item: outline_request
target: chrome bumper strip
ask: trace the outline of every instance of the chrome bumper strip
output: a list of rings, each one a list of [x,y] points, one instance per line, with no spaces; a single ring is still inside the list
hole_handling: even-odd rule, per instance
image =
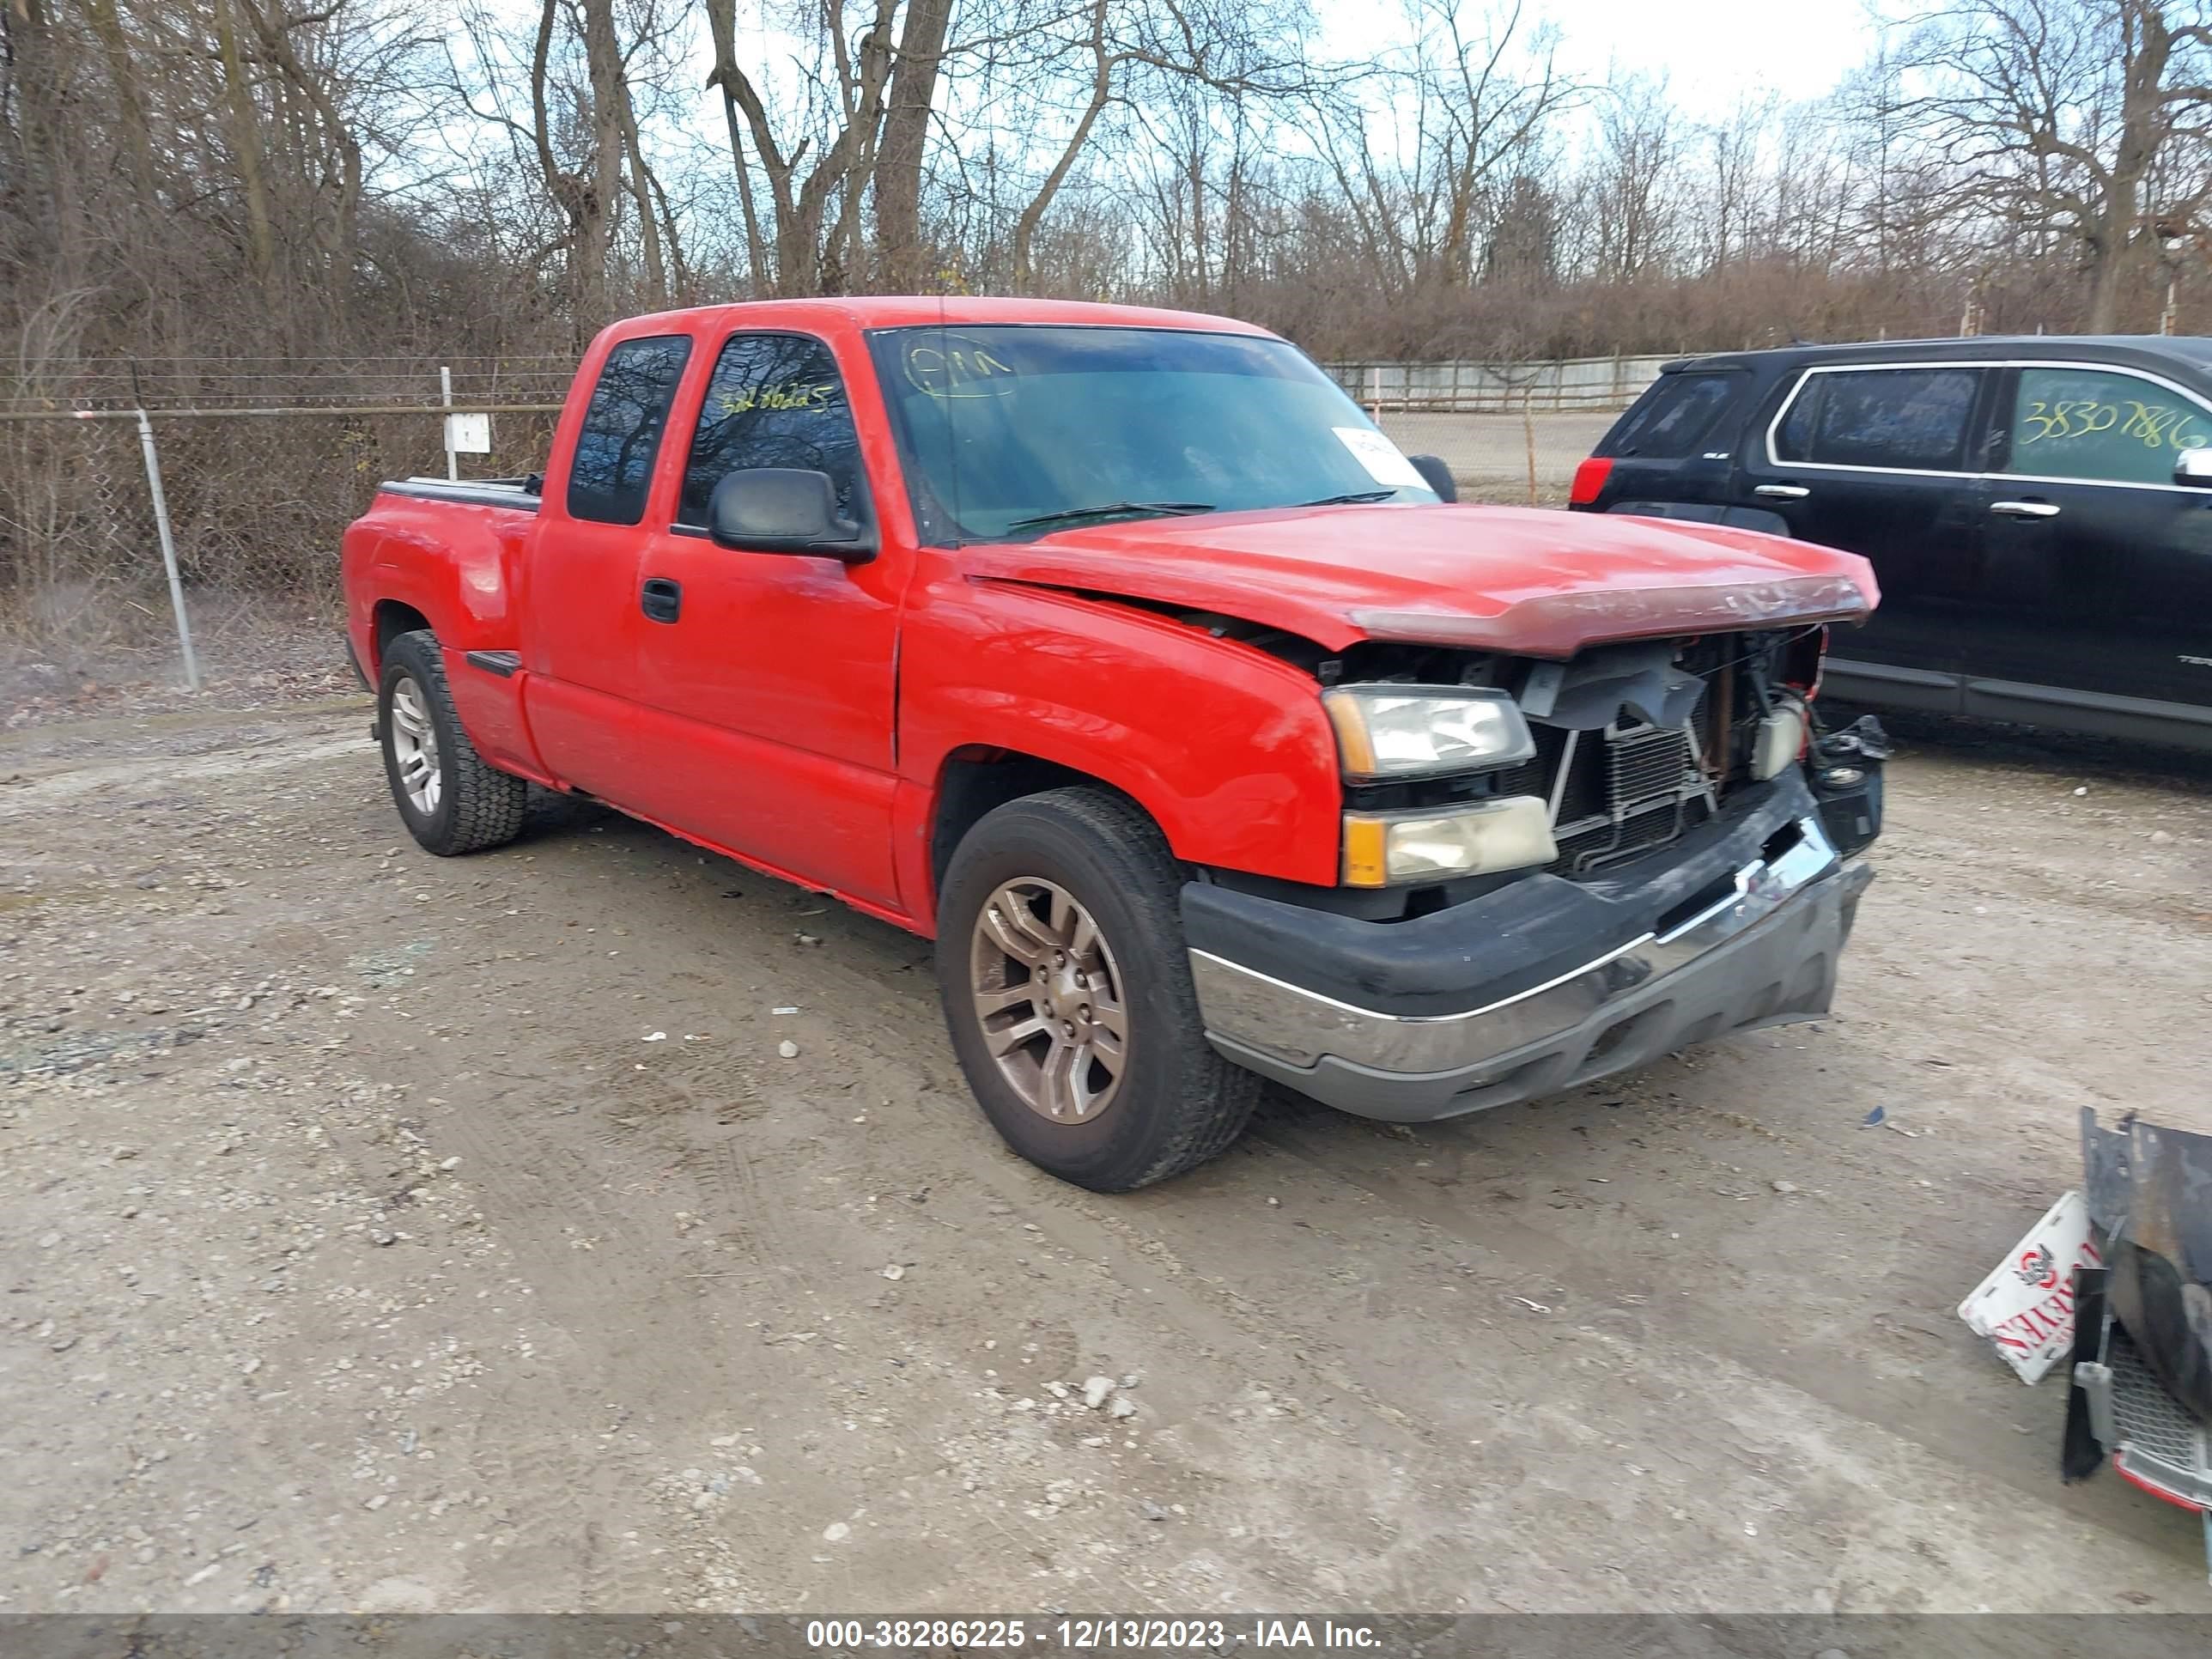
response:
[[[1325,1056],[1386,1072],[1430,1073],[1475,1065],[1576,1027],[1614,1000],[1686,966],[1707,951],[1768,922],[1808,886],[1840,871],[1859,886],[1871,875],[1863,864],[1844,865],[1815,817],[1797,819],[1798,840],[1772,860],[1757,860],[1735,872],[1731,891],[1666,932],[1649,932],[1559,976],[1472,1010],[1440,1016],[1398,1016],[1365,1008],[1293,985],[1207,951],[1189,951],[1198,999],[1210,1034],[1298,1067],[1310,1067]]]

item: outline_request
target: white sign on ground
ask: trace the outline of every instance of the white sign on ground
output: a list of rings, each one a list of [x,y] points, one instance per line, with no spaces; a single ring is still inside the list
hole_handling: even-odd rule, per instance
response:
[[[2063,1195],[1990,1275],[1959,1305],[1959,1316],[1978,1334],[1987,1338],[2026,1383],[2035,1383],[2072,1348],[2075,1325],[2074,1272],[2077,1267],[2101,1267],[2102,1257],[2090,1237],[2090,1218],[2082,1196],[2071,1190]]]

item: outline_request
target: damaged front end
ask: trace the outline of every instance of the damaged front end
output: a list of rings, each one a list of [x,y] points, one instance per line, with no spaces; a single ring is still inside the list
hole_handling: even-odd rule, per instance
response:
[[[2212,1553],[2212,1137],[2159,1127],[2130,1115],[2112,1130],[2099,1127],[2093,1109],[2081,1114],[2086,1200],[2104,1241],[2105,1267],[2079,1273],[2075,1352],[2063,1470],[2069,1480],[2083,1478],[2107,1455],[2121,1476],[2154,1495],[2206,1516],[2208,1553]]]
[[[1364,640],[1306,663],[1329,697],[1399,694],[1413,704],[1462,696],[1483,709],[1510,709],[1514,740],[1495,761],[1382,777],[1362,750],[1346,769],[1346,880],[1320,890],[1211,870],[1184,888],[1182,914],[1210,1042],[1233,1061],[1338,1109],[1390,1121],[1422,1121],[1491,1109],[1560,1091],[1734,1032],[1824,1017],[1832,1005],[1838,962],[1872,871],[1855,855],[1879,833],[1883,738],[1871,722],[1822,738],[1814,722],[1823,629],[1808,625],[1601,644],[1554,659],[1397,640]],[[1380,859],[1354,870],[1351,828],[1405,823],[1421,829],[1495,814],[1535,824],[1521,861],[1460,874],[1393,876]]]
[[[1817,625],[1615,643],[1590,647],[1562,660],[1486,653],[1401,641],[1368,641],[1311,665],[1325,685],[1421,681],[1493,688],[1511,696],[1527,721],[1536,750],[1525,763],[1476,777],[1362,793],[1352,804],[1385,811],[1439,807],[1474,792],[1543,800],[1558,853],[1550,872],[1585,881],[1667,848],[1724,815],[1729,802],[1753,787],[1802,769],[1828,841],[1844,858],[1863,851],[1880,833],[1887,737],[1870,715],[1846,730],[1820,735],[1816,699],[1826,629]]]

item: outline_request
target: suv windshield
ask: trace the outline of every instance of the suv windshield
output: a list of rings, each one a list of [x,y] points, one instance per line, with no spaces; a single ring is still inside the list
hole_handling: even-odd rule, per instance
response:
[[[1020,325],[922,326],[875,331],[868,336],[925,542],[1024,538],[1120,519],[1290,506],[1328,500],[1431,501],[1437,500],[1406,459],[1348,397],[1299,351],[1280,341],[1243,336],[1133,327]]]

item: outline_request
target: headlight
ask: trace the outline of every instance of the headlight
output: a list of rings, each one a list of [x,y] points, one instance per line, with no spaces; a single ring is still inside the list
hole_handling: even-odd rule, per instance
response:
[[[1353,782],[1389,781],[1515,765],[1534,756],[1535,744],[1519,708],[1510,695],[1495,690],[1378,684],[1333,687],[1322,697],[1336,733],[1344,777]]]
[[[1422,881],[1437,881],[1549,865],[1558,855],[1545,800],[1525,796],[1491,799],[1443,811],[1345,815],[1343,830],[1343,882],[1346,886],[1369,888]]]

